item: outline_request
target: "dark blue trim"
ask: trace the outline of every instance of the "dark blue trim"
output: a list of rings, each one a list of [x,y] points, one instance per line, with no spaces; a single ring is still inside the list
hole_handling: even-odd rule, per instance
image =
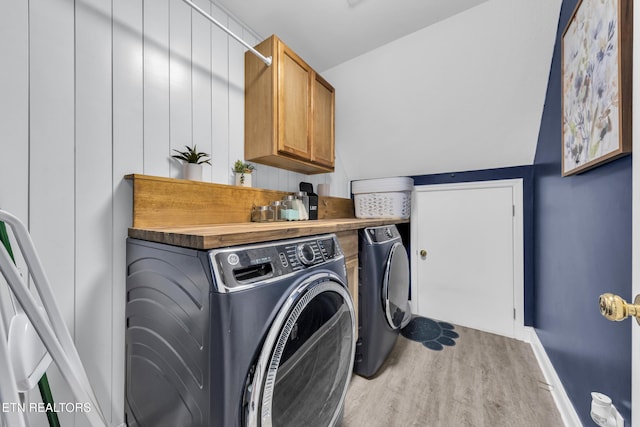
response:
[[[533,187],[534,173],[534,166],[524,166],[491,169],[412,176],[415,186],[424,185],[498,180],[523,178],[523,222],[524,244],[524,325],[533,327],[534,311],[533,305],[535,300],[534,287],[534,233],[533,229],[534,195]]]
[[[414,181],[414,185],[423,185],[466,182],[486,181],[523,178],[523,180],[529,180],[533,179],[533,166],[529,165],[519,166],[491,169],[477,170],[457,172],[451,172],[435,174],[413,176]]]

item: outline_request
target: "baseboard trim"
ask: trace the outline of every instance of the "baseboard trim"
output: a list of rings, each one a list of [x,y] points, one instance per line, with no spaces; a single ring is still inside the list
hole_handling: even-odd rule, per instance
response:
[[[534,328],[530,327],[525,327],[525,337],[524,341],[530,344],[544,376],[549,385],[552,396],[560,413],[565,427],[582,427],[582,424],[548,356]]]

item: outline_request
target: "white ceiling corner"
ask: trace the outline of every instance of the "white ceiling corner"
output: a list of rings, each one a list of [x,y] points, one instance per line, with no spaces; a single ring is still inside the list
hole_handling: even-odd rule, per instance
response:
[[[276,34],[315,69],[321,72],[397,39],[483,3],[488,0],[306,0],[214,0],[212,1],[234,16],[263,38]]]

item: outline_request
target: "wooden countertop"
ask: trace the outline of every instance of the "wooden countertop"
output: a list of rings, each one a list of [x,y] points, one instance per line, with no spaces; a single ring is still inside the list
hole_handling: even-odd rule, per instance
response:
[[[274,200],[280,200],[289,193],[284,192],[152,176],[133,174],[125,177],[133,183],[133,225],[129,230],[129,236],[133,238],[201,250],[327,233],[335,233],[369,227],[410,222],[402,219],[358,219],[354,217],[354,202],[350,199],[331,197],[318,197],[318,220],[259,223],[249,222],[252,207],[265,205]]]
[[[241,223],[147,228],[129,228],[129,237],[150,241],[203,250],[259,242],[306,236],[311,235],[361,229],[368,227],[404,223],[408,224],[409,220],[395,219],[366,219],[344,218],[340,219],[330,219],[260,223],[249,222]]]

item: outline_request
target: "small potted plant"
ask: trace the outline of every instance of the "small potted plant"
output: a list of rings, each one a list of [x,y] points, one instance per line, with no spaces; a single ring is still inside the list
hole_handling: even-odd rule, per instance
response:
[[[235,185],[249,187],[251,187],[251,177],[252,171],[256,169],[255,166],[249,163],[246,163],[238,159],[234,164],[233,171],[235,174]]]
[[[202,164],[205,163],[211,165],[209,157],[209,154],[197,151],[196,144],[192,147],[185,145],[186,150],[184,151],[173,149],[177,154],[172,155],[173,158],[183,161],[183,178],[190,180],[202,180]]]

